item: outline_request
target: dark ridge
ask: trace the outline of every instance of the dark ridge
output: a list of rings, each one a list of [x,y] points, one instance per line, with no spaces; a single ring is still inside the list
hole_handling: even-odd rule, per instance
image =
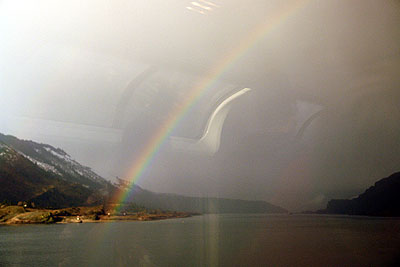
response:
[[[340,214],[355,215],[395,217],[400,216],[400,171],[378,181],[364,192],[357,197],[352,199],[333,199],[329,201],[325,210],[318,211],[318,213]]]

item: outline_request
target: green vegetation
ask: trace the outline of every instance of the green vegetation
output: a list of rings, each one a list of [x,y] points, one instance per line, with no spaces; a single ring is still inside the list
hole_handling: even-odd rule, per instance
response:
[[[172,218],[182,218],[189,217],[196,214],[181,212],[164,212],[157,210],[153,210],[149,212],[143,207],[140,207],[132,203],[127,203],[124,207],[130,213],[122,212],[113,212],[116,205],[110,206],[111,210],[105,211],[102,206],[88,207],[74,207],[62,209],[52,209],[52,210],[24,208],[20,206],[4,206],[0,207],[0,224],[41,224],[64,223],[76,223],[100,221],[105,222],[125,220],[136,221],[141,221],[158,220]]]
[[[18,215],[26,212],[24,208],[19,206],[7,206],[4,205],[0,206],[0,223],[5,222],[14,217]]]
[[[35,211],[31,212],[28,212],[20,214],[12,218],[10,222],[12,223],[19,224],[49,224],[54,223],[57,221],[57,217],[56,219],[51,212],[45,211]]]

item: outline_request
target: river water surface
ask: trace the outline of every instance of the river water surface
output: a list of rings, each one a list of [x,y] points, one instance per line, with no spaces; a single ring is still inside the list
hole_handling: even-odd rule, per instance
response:
[[[332,266],[336,265],[357,266],[395,266],[400,263],[400,219],[339,216],[298,215],[206,215],[189,218],[147,222],[84,223],[78,224],[0,226],[0,266],[250,266]]]

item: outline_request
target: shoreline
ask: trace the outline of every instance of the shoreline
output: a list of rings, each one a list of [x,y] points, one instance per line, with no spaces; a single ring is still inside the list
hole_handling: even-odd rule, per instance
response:
[[[60,209],[42,209],[24,208],[20,206],[8,206],[0,208],[0,225],[12,225],[35,224],[58,224],[81,223],[102,223],[124,221],[151,221],[190,217],[201,214],[186,212],[171,212],[167,211],[154,213],[141,212],[137,212],[117,214],[110,212],[106,212],[100,207],[75,207]]]
[[[117,222],[140,221],[157,221],[171,219],[188,218],[199,215],[201,214],[181,214],[183,215],[172,216],[168,215],[150,216],[145,216],[139,217],[127,215],[126,216],[120,215],[109,216],[105,215],[96,220],[92,219],[87,219],[83,218],[79,220],[77,220],[74,216],[63,218],[63,220],[54,223],[58,224],[62,224],[81,223],[108,223]]]

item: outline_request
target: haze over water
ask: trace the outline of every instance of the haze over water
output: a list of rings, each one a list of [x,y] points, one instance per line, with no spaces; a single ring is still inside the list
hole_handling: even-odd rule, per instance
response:
[[[10,226],[0,227],[0,265],[35,266],[246,266],[268,265],[273,266],[291,265],[296,266],[335,266],[344,265],[351,266],[366,265],[371,266],[394,265],[400,261],[400,219],[338,216],[294,215],[228,215],[207,215],[181,219],[146,222],[90,223],[83,224]]]

